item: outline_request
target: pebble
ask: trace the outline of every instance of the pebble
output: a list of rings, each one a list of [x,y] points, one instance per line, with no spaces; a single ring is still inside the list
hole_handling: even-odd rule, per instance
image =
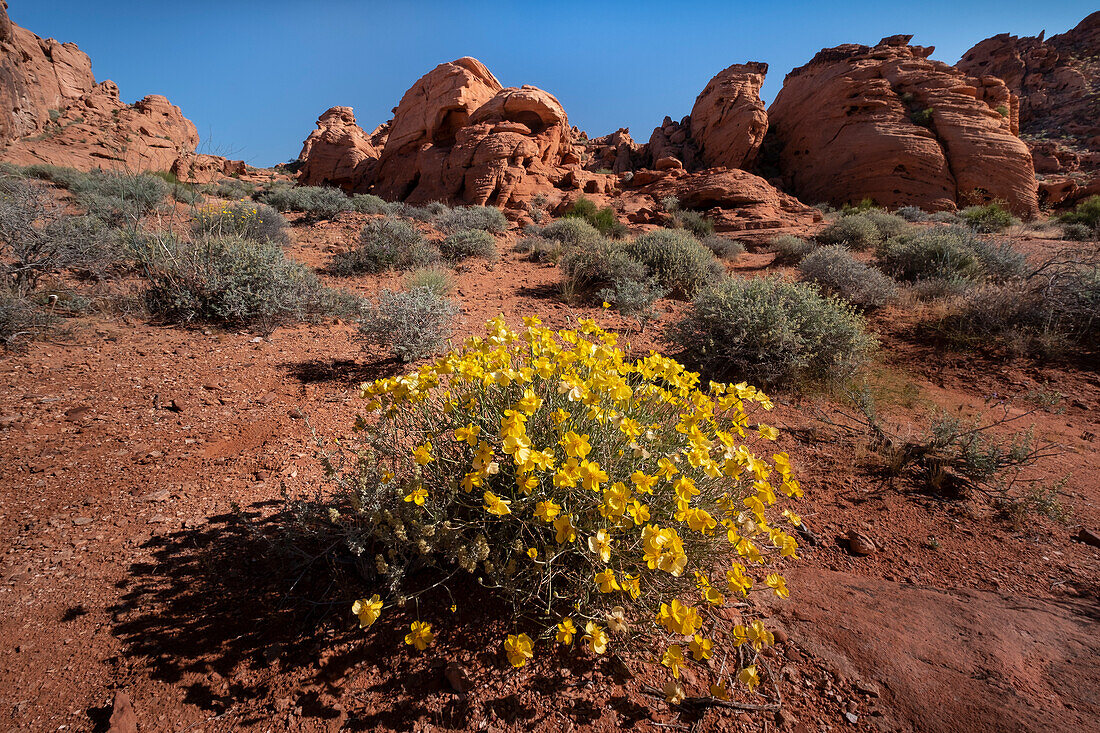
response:
[[[857,724],[859,717],[856,713],[850,712],[845,712],[845,718],[852,724]]]
[[[77,517],[73,519],[73,524],[77,526],[84,526],[89,524],[93,522],[93,519],[89,517]]]
[[[865,535],[855,530],[850,530],[846,537],[849,551],[852,555],[861,556],[865,556],[873,554],[878,549],[873,541]]]

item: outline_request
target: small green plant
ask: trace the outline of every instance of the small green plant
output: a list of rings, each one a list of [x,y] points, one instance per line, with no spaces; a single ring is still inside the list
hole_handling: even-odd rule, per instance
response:
[[[369,342],[391,349],[402,361],[411,362],[436,354],[444,349],[452,332],[451,322],[457,311],[457,305],[426,286],[421,286],[402,292],[382,291],[376,304],[365,308],[360,321],[360,330]]]
[[[565,276],[563,295],[567,301],[579,296],[590,296],[595,299],[597,290],[613,286],[616,282],[629,280],[640,281],[646,279],[646,267],[631,257],[626,251],[622,243],[597,237],[597,240],[582,247],[565,249],[561,261],[561,268]]]
[[[543,238],[558,241],[565,250],[596,244],[602,239],[599,231],[584,219],[576,218],[562,218],[540,228],[534,233]]]
[[[14,349],[27,341],[40,336],[49,330],[55,320],[49,312],[40,307],[26,294],[12,289],[6,284],[0,284],[0,344],[6,349]]]
[[[859,213],[854,213],[842,216],[816,235],[815,238],[819,243],[827,245],[841,245],[856,251],[863,251],[881,242],[884,238],[875,222],[865,214]]]
[[[476,257],[495,262],[499,257],[495,239],[490,232],[482,229],[465,229],[455,231],[445,237],[439,245],[442,256],[450,262],[457,262],[470,258]]]
[[[1095,231],[1100,229],[1100,195],[1093,195],[1079,202],[1073,210],[1062,214],[1057,217],[1058,221],[1066,225],[1078,224],[1086,226]]]
[[[877,269],[855,259],[847,249],[837,244],[817,249],[805,257],[799,265],[799,270],[803,280],[816,284],[825,290],[834,293],[861,309],[870,310],[884,306],[896,297],[897,289],[894,281]]]
[[[403,282],[406,290],[410,291],[426,287],[438,296],[443,297],[450,295],[454,288],[454,278],[449,270],[437,266],[433,267],[423,268],[411,272],[406,275]]]
[[[611,207],[598,208],[594,202],[582,196],[576,200],[568,212],[564,214],[564,218],[570,218],[583,219],[593,226],[601,235],[614,238],[621,238],[625,236],[628,230],[625,224],[619,221],[615,212]]]
[[[346,275],[361,273],[379,273],[393,269],[404,270],[429,264],[438,260],[440,256],[438,248],[425,240],[421,233],[406,221],[389,216],[367,222],[361,231],[358,245],[352,250],[334,255],[330,268],[337,274]]]
[[[1004,118],[1008,118],[1010,114],[1009,108],[1004,105],[999,105],[994,109]]]
[[[655,230],[641,235],[626,245],[625,252],[629,257],[645,266],[648,276],[655,278],[661,286],[670,292],[690,299],[701,289],[721,279],[725,274],[725,268],[715,258],[711,251],[702,245],[695,237],[683,230]]]
[[[971,206],[964,208],[959,212],[959,216],[965,224],[976,231],[986,233],[993,233],[1002,231],[1018,222],[1005,205],[999,202],[993,202],[988,204]]]
[[[714,234],[714,224],[701,213],[689,210],[678,210],[669,217],[668,226],[675,229],[684,229],[690,232],[695,236],[701,238]]]
[[[731,239],[714,234],[704,237],[701,243],[717,257],[720,259],[732,262],[745,252],[745,245],[740,241]]]
[[[203,192],[213,196],[229,200],[241,200],[252,196],[256,190],[255,185],[238,179],[229,178],[221,180],[215,184],[208,184],[202,188]],[[264,192],[261,196],[265,196],[274,191],[284,191],[292,189],[293,184],[285,183]]]
[[[657,281],[651,278],[645,281],[627,280],[619,280],[613,283],[611,287],[601,290],[597,295],[601,301],[611,306],[624,315],[635,319],[642,330],[656,317],[654,305],[657,300],[667,295],[667,290],[661,287]]]
[[[1069,241],[1091,241],[1100,238],[1100,229],[1093,228],[1084,223],[1070,223],[1062,225],[1062,238]]]
[[[557,263],[561,258],[563,251],[562,245],[559,241],[536,235],[528,235],[521,238],[514,247],[515,251],[525,255],[534,262],[548,262]]]
[[[867,333],[863,319],[851,306],[832,296],[825,296],[814,286],[803,283],[791,283],[775,277],[744,279],[730,278],[699,294],[682,322],[674,329],[673,338],[709,376],[716,378],[730,377],[774,385],[798,386],[816,382],[844,382],[868,361],[877,342]]]
[[[775,254],[774,264],[796,264],[817,247],[817,243],[791,235],[781,235],[772,239],[769,245],[769,251]]]
[[[911,113],[910,118],[914,124],[922,127],[931,128],[934,123],[934,109],[930,107],[924,109],[918,110]]]

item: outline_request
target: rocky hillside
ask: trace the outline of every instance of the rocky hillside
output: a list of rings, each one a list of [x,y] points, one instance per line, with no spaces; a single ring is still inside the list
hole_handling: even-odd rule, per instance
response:
[[[121,102],[118,87],[112,81],[96,82],[89,57],[73,44],[44,39],[10,21],[5,3],[0,2],[0,160],[21,165],[45,163],[87,170],[95,168],[141,171],[172,171],[185,180],[210,180],[243,167],[242,163],[194,153],[200,140],[195,125],[162,95],[150,95],[131,105]]]
[[[969,74],[993,75],[1003,80],[1011,92],[1019,98],[1019,121],[1021,135],[1033,153],[1036,171],[1040,174],[1061,174],[1087,187],[1087,179],[1100,172],[1100,10],[1088,16],[1070,31],[1044,39],[1044,33],[1031,37],[1019,37],[1003,33],[982,41],[964,54],[957,67]],[[1063,187],[1068,195],[1074,186]]]

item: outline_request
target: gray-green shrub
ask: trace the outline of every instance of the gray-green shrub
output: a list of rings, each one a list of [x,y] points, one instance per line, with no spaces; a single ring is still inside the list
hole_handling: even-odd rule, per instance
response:
[[[598,299],[615,307],[617,311],[629,317],[635,318],[643,329],[655,317],[654,308],[655,301],[666,295],[668,291],[661,287],[655,279],[651,278],[644,281],[630,280],[616,280],[611,287],[600,290],[597,294]]]
[[[479,230],[498,234],[507,231],[508,221],[499,208],[488,206],[467,206],[451,208],[444,206],[442,211],[433,213],[433,222],[437,228],[444,232],[455,232],[469,230]]]
[[[702,239],[701,243],[717,257],[724,260],[732,261],[745,252],[745,246],[741,241],[730,239],[716,234],[712,234]]]
[[[799,265],[802,280],[816,284],[824,290],[833,293],[860,308],[870,310],[884,306],[896,297],[897,289],[894,281],[879,270],[855,259],[847,249],[839,245],[830,245],[816,250],[805,257]]]
[[[267,204],[239,201],[222,204],[214,203],[197,210],[192,218],[192,231],[200,235],[235,235],[256,241],[270,241],[283,245],[291,243],[287,221],[277,210]]]
[[[877,257],[882,270],[897,280],[914,281],[931,279],[980,281],[985,279],[1004,280],[1021,275],[1026,267],[1026,258],[1007,243],[994,244],[982,239],[967,227],[951,226],[921,229],[887,240],[878,250]]]
[[[590,245],[601,240],[601,235],[592,225],[582,218],[561,218],[532,232],[541,237],[559,242],[563,248],[568,249]]]
[[[457,306],[451,301],[440,296],[428,287],[419,287],[399,293],[383,289],[376,304],[365,307],[360,323],[360,332],[371,342],[391,349],[402,361],[409,362],[437,354],[445,348],[452,333],[451,321],[457,312]]]
[[[774,276],[748,279],[727,279],[699,293],[684,319],[673,330],[672,338],[683,347],[685,356],[697,363],[712,378],[742,380],[770,386],[795,386],[809,382],[842,381],[852,376],[869,358],[875,346],[875,339],[867,333],[863,319],[852,307],[833,296],[823,295],[814,285],[788,282]]]
[[[442,267],[434,266],[416,270],[408,273],[403,280],[406,291],[422,287],[426,287],[441,297],[449,295],[454,288],[454,279],[450,271]]]
[[[341,189],[324,186],[302,186],[291,188],[273,188],[260,194],[257,199],[281,211],[293,211],[304,212],[320,219],[333,218],[342,212],[352,210],[352,202]]]
[[[715,258],[711,251],[705,247],[693,236],[684,230],[673,230],[666,229],[650,231],[639,236],[627,244],[625,250],[628,256],[645,266],[648,276],[654,277],[668,291],[690,298],[702,288],[715,282],[725,275],[725,268]]]
[[[562,245],[560,241],[531,234],[523,237],[515,244],[514,251],[524,254],[534,262],[550,262],[557,263],[562,255]]]
[[[1091,227],[1084,223],[1075,222],[1062,225],[1062,238],[1071,241],[1090,241],[1100,238],[1100,229]]]
[[[694,211],[685,209],[676,211],[670,216],[668,224],[671,228],[684,229],[690,232],[697,237],[702,238],[714,234],[715,229],[714,224],[701,213]]]
[[[488,231],[481,229],[467,229],[455,231],[445,237],[439,244],[441,255],[450,262],[458,262],[468,258],[477,257],[492,261],[498,260],[499,256],[496,246],[495,238]]]
[[[426,241],[419,231],[407,221],[388,216],[368,221],[361,230],[358,245],[352,250],[334,255],[330,267],[336,274],[347,275],[362,273],[379,273],[394,269],[404,270],[429,264],[438,260],[440,256],[438,248]]]
[[[922,222],[928,220],[928,214],[919,207],[915,206],[904,206],[897,209],[895,213],[908,222]]]
[[[356,194],[351,197],[351,206],[356,211],[364,214],[379,215],[387,213],[387,203],[380,197],[369,194]]]
[[[963,209],[958,213],[959,218],[968,226],[976,231],[986,233],[994,233],[1004,230],[1018,222],[1005,205],[999,202],[993,202],[989,204],[970,206]]]
[[[769,244],[769,251],[775,255],[774,264],[797,264],[818,246],[815,242],[791,235],[780,235],[773,238]]]
[[[883,238],[876,223],[863,213],[851,213],[840,217],[816,235],[815,239],[819,242],[826,245],[842,245],[852,250],[861,251],[872,247],[881,242]]]
[[[282,247],[270,241],[255,241],[236,236],[206,237],[184,240],[162,235],[149,248],[143,264],[149,284],[145,294],[148,307],[155,316],[172,323],[208,323],[256,329],[267,334],[283,323],[301,321],[329,313],[348,314],[355,299],[324,288],[314,273],[303,265],[286,258]]]
[[[1058,221],[1064,224],[1080,224],[1088,227],[1095,231],[1100,229],[1100,195],[1093,195],[1079,202],[1072,211],[1066,212],[1058,216]]]
[[[565,277],[567,291],[578,294],[595,294],[595,290],[613,286],[616,282],[630,280],[639,281],[645,279],[647,274],[646,267],[631,257],[626,251],[623,243],[598,237],[596,240],[581,246],[570,248],[564,248],[560,266]]]

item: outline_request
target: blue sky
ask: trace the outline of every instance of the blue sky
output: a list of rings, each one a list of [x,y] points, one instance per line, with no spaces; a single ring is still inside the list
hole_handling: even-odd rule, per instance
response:
[[[595,137],[625,126],[642,142],[666,114],[676,119],[686,115],[708,79],[728,65],[753,60],[771,64],[763,95],[769,103],[781,87],[784,74],[809,60],[821,48],[850,42],[872,44],[886,35],[912,33],[916,44],[937,46],[933,58],[953,63],[975,42],[1000,32],[1026,35],[1063,33],[1096,8],[1095,2],[932,1],[907,3],[869,2],[622,2],[385,2],[254,0],[167,2],[152,0],[9,0],[11,20],[43,36],[77,43],[92,59],[96,80],[113,79],[130,102],[152,93],[164,94],[195,122],[203,141],[200,150],[268,165],[294,158],[320,113],[334,104],[354,106],[359,124],[368,131],[389,118],[401,95],[416,79],[441,62],[470,54],[485,63],[506,87],[532,83],[557,95],[574,123]]]

